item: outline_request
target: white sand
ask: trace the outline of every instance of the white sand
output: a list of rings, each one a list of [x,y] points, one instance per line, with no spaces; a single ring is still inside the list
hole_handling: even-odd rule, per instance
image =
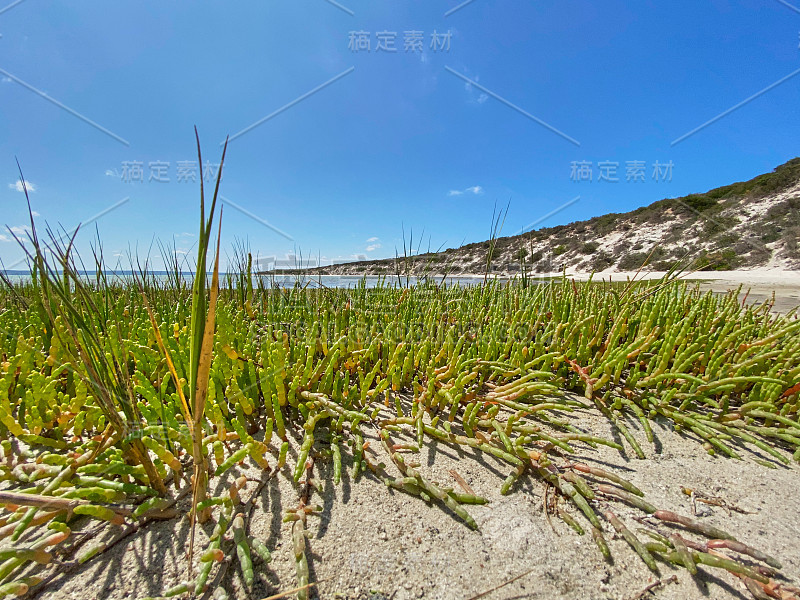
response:
[[[741,285],[745,288],[754,287],[774,289],[795,287],[800,291],[800,271],[761,269],[726,271],[698,271],[685,275],[681,275],[682,279],[689,281],[712,282],[717,286],[725,286],[732,290]],[[620,281],[625,281],[633,278],[650,280],[663,278],[666,273],[656,271],[636,273],[635,271],[622,272],[616,271],[605,271],[594,274],[594,280],[601,278],[605,280]],[[570,273],[568,270],[567,275],[578,280],[587,280],[591,274],[587,273]],[[557,277],[560,273],[550,274]]]
[[[492,457],[438,443],[426,448],[419,458],[423,475],[444,486],[457,486],[448,470],[455,469],[475,491],[491,500],[487,506],[466,506],[480,528],[474,532],[441,508],[388,488],[371,474],[352,482],[348,463],[341,486],[331,485],[331,462],[320,460],[314,470],[326,484],[324,495],[312,498],[324,506],[322,517],[309,517],[312,580],[323,581],[312,597],[351,600],[411,600],[415,598],[466,600],[522,573],[532,571],[513,584],[486,596],[486,600],[509,600],[513,598],[628,600],[657,578],[606,523],[606,533],[614,559],[612,564],[605,562],[588,534],[580,537],[556,517],[547,518],[542,510],[545,487],[539,479],[525,477],[504,497],[498,491],[510,468]],[[750,513],[743,514],[712,506],[703,508],[702,521],[732,532],[742,541],[770,553],[783,563],[784,582],[797,585],[800,576],[798,466],[768,469],[751,461],[752,453],[742,449],[743,461],[708,456],[698,441],[675,433],[667,423],[654,424],[657,445],[648,444],[636,421],[627,422],[649,458],[642,461],[602,446],[595,450],[579,443],[574,444],[582,461],[618,472],[644,491],[648,500],[660,508],[691,515],[691,500],[681,492],[681,485],[724,499]],[[130,600],[157,593],[184,578],[188,523],[185,518],[154,524],[78,570],[71,578],[52,583],[42,598],[93,600]],[[258,496],[250,533],[262,539],[274,553],[268,566],[255,559],[256,587],[250,594],[243,588],[241,574],[234,561],[225,580],[234,600],[259,599],[296,586],[290,526],[280,521],[284,510],[297,505],[297,496],[286,469]],[[697,598],[720,600],[745,600],[751,597],[738,579],[726,572],[702,566],[696,579],[684,570],[660,562],[661,578],[677,575],[677,581],[657,590],[653,597],[662,600]],[[607,421],[594,411],[578,411],[567,418],[583,429],[610,438],[615,437]],[[632,528],[639,526],[633,518],[644,514],[615,501],[597,499],[598,510],[612,510]],[[261,474],[249,463],[245,470],[234,469],[224,478],[227,483],[241,471],[257,479]],[[372,435],[373,461],[390,462]],[[198,546],[203,549],[211,526],[199,527]],[[562,500],[561,505],[578,518],[573,508]],[[215,492],[225,488],[222,482],[214,481]],[[409,429],[406,441],[415,438]]]
[[[730,271],[699,271],[681,275],[680,278],[691,283],[697,283],[702,291],[725,292],[740,289],[739,299],[751,303],[773,302],[774,298],[773,312],[784,314],[800,305],[800,271],[759,268],[761,269]],[[658,280],[665,276],[665,272],[652,271],[636,273],[635,271],[622,272],[618,271],[604,271],[593,274],[567,271],[567,276],[578,281],[585,281],[592,277],[594,281],[610,281],[623,282],[631,280]],[[533,278],[554,278],[563,276],[561,272],[540,274]]]

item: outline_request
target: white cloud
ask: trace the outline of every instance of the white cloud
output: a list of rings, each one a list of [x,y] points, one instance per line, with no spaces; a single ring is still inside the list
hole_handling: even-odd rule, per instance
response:
[[[6,231],[10,230],[11,233],[17,236],[18,239],[23,242],[27,240],[27,232],[31,230],[29,226],[13,226],[6,229]],[[14,241],[14,237],[12,235],[0,234],[0,241],[5,242],[10,242]]]
[[[117,174],[116,171],[115,171],[108,169],[105,171],[105,175],[110,177],[114,177],[118,175]]]
[[[32,211],[32,216],[34,217],[38,217],[42,215],[36,211]]]
[[[375,250],[379,249],[383,246],[379,243],[374,243],[376,244],[371,244],[366,247],[366,252],[371,252]]]
[[[12,82],[12,79],[8,77],[3,77],[2,80],[3,83],[8,83]]]
[[[185,232],[178,234],[174,234],[175,239],[176,238],[191,238],[195,237],[195,234],[187,232]]]
[[[365,241],[368,243],[378,242],[379,241],[379,237],[374,236],[369,238]]]
[[[22,193],[25,189],[21,180],[14,183],[8,184],[8,188]],[[25,181],[25,187],[27,188],[28,192],[32,193],[37,190],[37,186],[33,183],[29,181]]]
[[[481,195],[485,192],[482,186],[476,185],[467,188],[463,190],[451,190],[448,192],[448,196],[460,196],[466,193],[477,195]]]
[[[489,95],[477,88],[470,82],[465,82],[464,88],[467,93],[468,97],[467,103],[474,104],[482,105],[489,99]],[[471,76],[468,70],[466,70],[464,76],[468,78],[473,82],[477,84],[480,80],[480,75]]]

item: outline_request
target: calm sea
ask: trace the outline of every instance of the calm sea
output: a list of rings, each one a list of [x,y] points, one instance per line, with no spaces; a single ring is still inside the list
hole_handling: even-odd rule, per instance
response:
[[[363,279],[366,283],[366,287],[371,288],[375,287],[382,282],[386,285],[415,285],[426,280],[424,278],[406,277],[352,276],[322,275],[307,276],[299,275],[266,275],[260,277],[269,286],[275,286],[285,288],[293,287],[297,284],[310,287],[349,288],[358,286]],[[483,276],[477,277],[450,277],[444,278],[444,282],[449,285],[471,286],[483,283]],[[105,276],[109,282],[129,283],[133,281],[133,273],[127,272],[107,272]],[[29,272],[16,271],[8,271],[4,273],[12,283],[22,283],[30,281],[31,277]],[[167,285],[171,280],[171,276],[166,272],[154,272],[150,276]],[[97,275],[93,272],[88,272],[83,274],[89,282],[95,281]],[[429,281],[439,284],[443,282],[443,277],[429,277]],[[184,281],[191,283],[192,273],[186,273],[182,275]],[[222,286],[226,286],[226,274],[220,274],[220,281]],[[255,286],[259,277],[253,277]],[[508,281],[504,278],[495,278],[499,281]]]

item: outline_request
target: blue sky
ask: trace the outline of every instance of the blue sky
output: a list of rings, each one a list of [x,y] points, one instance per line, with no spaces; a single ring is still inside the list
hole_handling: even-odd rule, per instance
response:
[[[133,250],[144,256],[154,239],[175,243],[181,251],[190,251],[196,237],[199,187],[187,162],[195,159],[193,124],[200,130],[205,160],[218,163],[221,140],[273,115],[231,142],[221,190],[228,201],[224,216],[223,248],[244,239],[255,255],[283,257],[295,251],[331,259],[392,256],[402,245],[402,228],[434,249],[487,239],[494,204],[511,206],[503,234],[628,210],[659,200],[751,178],[800,154],[800,75],[791,77],[675,145],[677,139],[800,69],[800,8],[778,0],[724,0],[660,2],[518,1],[475,0],[454,11],[460,0],[342,0],[338,6],[326,0],[275,0],[255,2],[51,2],[25,0],[0,13],[0,198],[2,222],[21,232],[26,220],[23,196],[17,189],[16,156],[36,190],[30,195],[38,222],[72,228],[107,210],[96,222],[108,258]],[[0,239],[0,257],[8,268],[23,255],[5,230]],[[592,180],[576,181],[574,163],[591,164]],[[78,249],[87,254],[95,224],[79,236]],[[654,163],[672,165],[671,175],[653,179]],[[132,163],[141,163],[143,181],[129,181]],[[352,38],[369,39],[370,51],[349,47]],[[381,41],[394,40],[395,53],[376,48]],[[404,45],[421,36],[422,48]]]

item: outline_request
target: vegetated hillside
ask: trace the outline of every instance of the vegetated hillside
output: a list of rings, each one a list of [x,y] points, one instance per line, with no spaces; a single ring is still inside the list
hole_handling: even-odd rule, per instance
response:
[[[556,272],[631,271],[647,263],[646,270],[665,271],[677,263],[690,268],[704,270],[727,270],[760,268],[783,269],[800,269],[800,158],[795,158],[771,172],[752,179],[677,199],[665,199],[627,213],[604,215],[590,219],[495,240],[491,268],[492,273],[514,275],[524,270],[534,273]],[[407,274],[479,274],[485,272],[492,240],[434,253],[419,254],[414,257],[349,263],[319,268],[317,272],[342,275],[369,274],[378,275]]]

